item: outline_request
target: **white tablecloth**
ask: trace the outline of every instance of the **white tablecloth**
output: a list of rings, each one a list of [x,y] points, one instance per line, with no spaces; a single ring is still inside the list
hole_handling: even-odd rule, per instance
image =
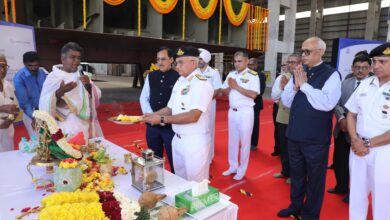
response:
[[[31,177],[27,171],[26,167],[34,154],[28,154],[17,151],[0,153],[0,220],[7,220],[15,219],[15,216],[19,215],[21,210],[26,207],[31,207],[40,206],[40,202],[43,197],[48,194],[45,190],[37,190],[31,180]],[[189,189],[191,183],[167,171],[165,173],[165,187],[157,190],[154,192],[167,194],[165,201],[170,204],[174,204],[174,195],[179,192]],[[130,171],[128,175],[119,175],[114,177],[115,190],[123,193],[132,200],[137,200],[141,193],[131,186],[131,177]],[[238,206],[228,201],[228,196],[221,194],[222,199],[224,208],[211,215],[208,219],[222,220],[221,219],[233,220],[237,219]],[[126,150],[102,138],[102,144],[107,147],[107,152],[116,159],[113,165],[124,166],[129,172],[130,165],[125,164],[123,154],[128,153]],[[33,167],[31,171],[35,174],[44,174],[44,168],[37,168]],[[210,210],[202,212],[205,213],[210,212]],[[215,209],[218,210],[218,204]]]

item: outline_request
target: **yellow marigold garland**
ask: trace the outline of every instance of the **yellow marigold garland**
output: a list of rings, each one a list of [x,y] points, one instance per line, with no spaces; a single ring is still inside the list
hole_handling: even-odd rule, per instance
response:
[[[242,23],[245,19],[247,15],[249,8],[250,5],[247,3],[242,3],[242,5],[239,13],[237,14],[234,12],[232,4],[232,0],[223,0],[225,11],[226,14],[230,23],[235,26],[238,26],[242,24]]]
[[[92,203],[99,202],[99,197],[98,193],[94,192],[83,192],[78,191],[74,192],[57,192],[47,196],[46,197],[42,199],[41,203],[43,207],[46,207],[57,206],[70,203],[70,204],[75,203]]]
[[[104,0],[105,3],[113,6],[117,6],[123,3],[125,0]]]
[[[209,19],[214,13],[218,4],[218,0],[209,0],[207,6],[205,7],[203,7],[199,0],[190,0],[191,5],[194,12],[198,18],[205,20]]]
[[[169,13],[175,8],[178,1],[179,0],[164,0],[166,1],[160,0],[149,0],[149,1],[154,9],[159,13],[162,14],[167,14]]]
[[[90,220],[90,219],[97,220],[110,220],[106,217],[102,207],[102,204],[98,202],[94,202],[92,203],[71,203],[55,206],[46,207],[40,212],[38,216],[40,220],[58,220],[69,219]]]

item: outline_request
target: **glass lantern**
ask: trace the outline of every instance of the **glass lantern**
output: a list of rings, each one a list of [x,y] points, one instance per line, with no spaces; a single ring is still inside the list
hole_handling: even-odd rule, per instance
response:
[[[137,156],[132,157],[131,160],[132,167],[131,172],[132,182],[132,186],[142,192],[151,191],[155,190],[159,188],[164,187],[164,158],[160,158],[154,155],[153,151],[149,149],[142,151],[142,156],[139,157]]]

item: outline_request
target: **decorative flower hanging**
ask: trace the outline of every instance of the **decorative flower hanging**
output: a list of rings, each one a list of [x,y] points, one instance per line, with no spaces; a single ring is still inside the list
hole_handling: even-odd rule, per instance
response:
[[[241,25],[242,23],[245,19],[247,15],[249,8],[250,5],[247,3],[243,3],[231,0],[223,0],[225,11],[228,18],[228,19],[232,25],[237,26]]]
[[[104,0],[105,3],[113,6],[117,6],[123,3],[125,0]]]
[[[149,1],[154,9],[159,13],[162,14],[167,14],[171,12],[175,7],[178,1],[179,0],[149,0]]]
[[[218,4],[219,1],[217,0],[190,0],[191,5],[194,12],[198,18],[205,20],[209,19],[214,13]]]

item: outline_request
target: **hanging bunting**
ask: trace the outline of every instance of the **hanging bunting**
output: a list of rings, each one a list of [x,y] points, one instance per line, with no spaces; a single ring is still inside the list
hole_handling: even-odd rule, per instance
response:
[[[141,36],[141,0],[138,0],[138,31],[137,36]]]
[[[223,2],[222,1],[224,0],[220,0],[220,4],[219,17],[219,28],[218,41],[218,45],[221,45],[222,29],[222,6]]]
[[[182,16],[183,14],[182,21],[182,39],[184,42],[185,38],[185,24],[186,12],[185,14],[186,8],[186,0],[183,0],[183,11]]]
[[[5,21],[8,22],[9,20],[8,4],[8,0],[4,0],[3,2],[4,2],[5,16]]]
[[[205,20],[209,19],[214,13],[218,4],[219,1],[217,0],[190,0],[191,5],[194,12],[198,18]]]
[[[246,18],[249,8],[250,5],[247,3],[243,3],[231,0],[223,0],[224,4],[225,12],[227,16],[229,21],[232,25],[237,26],[241,25],[242,23]]]
[[[247,49],[251,50],[255,50],[263,52],[267,51],[268,37],[268,10],[264,8],[257,6],[255,6],[251,5],[248,14],[247,47]]]
[[[87,27],[86,20],[87,15],[86,8],[86,0],[83,0],[83,26],[84,32],[86,29],[86,25]]]
[[[149,0],[149,1],[154,9],[159,13],[162,14],[166,14],[171,12],[175,7],[178,1],[179,0]]]
[[[16,23],[16,7],[15,0],[12,0],[11,2],[11,6],[13,21],[13,23]]]
[[[125,0],[104,0],[105,3],[110,5],[113,6],[117,6],[123,3]]]

